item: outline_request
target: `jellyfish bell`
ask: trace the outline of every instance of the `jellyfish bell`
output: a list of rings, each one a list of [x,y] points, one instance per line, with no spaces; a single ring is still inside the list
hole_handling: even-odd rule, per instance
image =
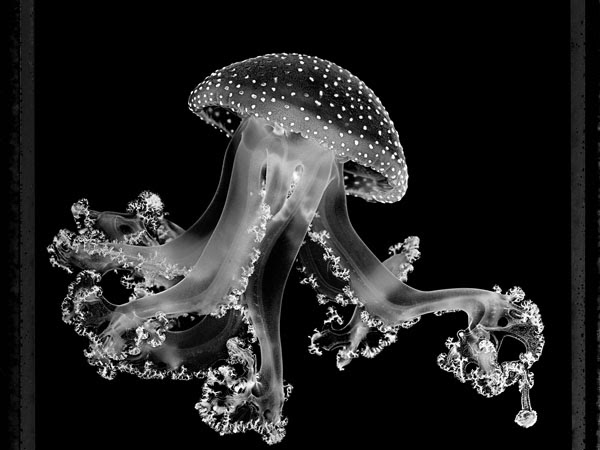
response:
[[[381,102],[361,80],[336,64],[314,57],[286,53],[261,56],[230,65],[210,75],[192,91],[188,104],[191,110],[201,118],[229,135],[233,135],[240,120],[253,117],[260,118],[290,134],[298,134],[332,151],[338,163],[344,163],[344,179],[347,193],[373,201],[392,202],[399,201],[406,192],[408,176],[403,150],[393,123]]]
[[[286,433],[282,409],[292,387],[284,383],[279,321],[285,284],[296,260],[304,283],[316,290],[318,303],[328,305],[325,327],[310,336],[309,352],[337,351],[336,364],[342,370],[357,356],[372,358],[397,339],[398,330],[414,325],[424,314],[462,310],[468,314],[468,327],[458,333],[458,340],[447,339],[448,352],[438,356],[438,365],[486,396],[496,395],[518,381],[524,407],[516,423],[531,425],[536,417],[528,398],[533,379],[528,369],[539,357],[544,344],[539,310],[518,288],[507,292],[463,288],[424,292],[405,284],[419,254],[419,239],[413,236],[390,248],[391,256],[383,262],[372,253],[353,229],[347,212],[346,195],[354,195],[373,202],[393,203],[406,193],[408,176],[404,154],[392,121],[376,95],[357,77],[329,61],[298,54],[271,54],[236,63],[213,73],[192,91],[188,104],[193,113],[230,136],[219,184],[208,209],[186,231],[166,219],[159,197],[145,192],[123,213],[92,211],[84,200],[73,208],[78,234],[62,230],[49,248],[52,262],[62,268],[81,270],[63,303],[63,319],[92,342],[86,356],[108,379],[121,371],[147,378],[205,379],[202,395],[196,406],[204,422],[221,434],[255,430],[269,443],[279,442]],[[133,292],[125,303],[105,298],[100,287],[106,272],[124,270],[123,284]],[[526,349],[518,361],[498,363],[497,353],[506,335],[520,340]],[[352,309],[346,323],[337,310],[344,307]],[[252,351],[259,344],[258,358]]]

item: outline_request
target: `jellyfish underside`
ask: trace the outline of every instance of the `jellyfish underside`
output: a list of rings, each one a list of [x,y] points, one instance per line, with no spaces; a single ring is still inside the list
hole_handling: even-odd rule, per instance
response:
[[[543,344],[542,327],[536,307],[517,290],[502,294],[499,290],[455,289],[425,292],[411,288],[404,282],[415,258],[416,239],[406,240],[400,251],[382,263],[355,233],[347,214],[344,184],[344,164],[336,160],[334,153],[311,140],[272,125],[253,116],[242,121],[228,146],[219,185],[210,205],[198,221],[186,231],[165,219],[159,199],[144,192],[127,213],[91,211],[84,200],[75,204],[73,210],[79,233],[61,231],[50,248],[52,262],[68,270],[81,269],[63,304],[63,318],[91,341],[86,355],[104,377],[111,378],[120,370],[146,378],[205,379],[203,394],[196,406],[205,422],[222,434],[255,429],[271,444],[280,441],[285,434],[282,407],[291,389],[284,384],[279,322],[284,287],[294,262],[298,261],[303,283],[315,288],[320,303],[329,304],[327,327],[311,336],[309,351],[318,354],[323,350],[337,350],[337,364],[341,370],[356,356],[372,357],[394,340],[399,329],[414,324],[423,314],[462,310],[469,316],[468,327],[458,333],[458,341],[447,340],[448,353],[438,356],[438,364],[464,382],[469,380],[480,393],[491,397],[517,381],[522,395],[521,425],[528,426],[536,420],[527,395],[534,381],[528,367],[539,357]],[[123,274],[122,283],[133,292],[127,301],[119,302],[105,298],[100,287],[103,277],[112,270]],[[505,335],[519,339],[526,348],[519,361],[499,363],[496,354]],[[344,325],[335,308],[347,306],[355,309],[349,321]],[[260,348],[258,360],[251,352],[257,341]],[[329,325],[336,320],[340,328]]]

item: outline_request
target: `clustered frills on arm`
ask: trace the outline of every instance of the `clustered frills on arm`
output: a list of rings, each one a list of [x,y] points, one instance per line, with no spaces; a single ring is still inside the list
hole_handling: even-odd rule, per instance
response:
[[[533,386],[533,374],[528,370],[540,357],[544,345],[543,326],[537,306],[529,300],[524,299],[525,293],[519,288],[513,288],[504,295],[499,287],[495,286],[493,291],[506,300],[502,317],[508,318],[505,326],[486,327],[478,323],[457,333],[458,339],[448,338],[446,342],[448,353],[441,353],[437,359],[439,367],[453,374],[462,383],[469,381],[479,394],[488,397],[499,395],[508,387],[518,382],[522,408],[515,418],[516,423],[524,427],[532,426],[537,421],[537,414],[531,407],[529,391]],[[309,285],[315,289],[319,303],[325,305],[330,303],[343,307],[352,305],[354,311],[346,324],[334,306],[327,306],[325,328],[314,332],[310,337],[309,353],[321,356],[323,350],[330,351],[337,350],[336,358],[337,366],[341,371],[356,357],[373,358],[389,345],[397,341],[400,328],[408,329],[420,321],[421,315],[391,326],[368,312],[368,305],[355,297],[347,285],[334,295],[323,293],[317,277],[302,265],[299,270],[305,276],[300,283]],[[525,352],[520,354],[518,361],[498,362],[498,352],[504,337],[519,339],[525,347]],[[395,247],[404,261],[403,265],[406,270],[398,271],[399,279],[406,281],[407,274],[412,268],[418,238],[410,237],[399,247]],[[333,250],[324,246],[323,261],[331,261]],[[330,267],[331,274],[337,274],[348,270]],[[436,310],[433,315],[440,315],[457,310]],[[311,235],[311,240],[325,246],[324,241]],[[468,363],[475,363],[471,368],[467,369]]]
[[[327,307],[324,329],[315,331],[310,338],[309,353],[319,355],[324,351],[337,350],[336,359],[338,368],[342,370],[357,356],[372,358],[398,339],[398,330],[415,325],[425,313],[438,315],[461,310],[467,313],[469,321],[467,328],[457,333],[457,341],[449,338],[445,344],[449,351],[438,356],[438,365],[444,370],[454,374],[461,382],[469,381],[479,394],[489,397],[500,394],[508,387],[518,382],[522,407],[515,420],[521,426],[528,427],[534,424],[537,416],[531,407],[529,392],[533,385],[533,375],[529,370],[541,355],[544,344],[543,325],[538,307],[526,298],[521,288],[513,288],[504,294],[497,285],[492,291],[472,289],[452,289],[440,291],[422,292],[411,288],[405,284],[415,262],[420,256],[418,237],[410,237],[400,244],[390,247],[391,257],[380,263],[358,237],[347,219],[342,187],[340,182],[330,184],[299,254],[302,283],[312,287],[317,293],[317,301]],[[505,338],[518,339],[525,349],[517,361],[498,362],[498,352]],[[350,319],[345,324],[336,307],[353,307]]]
[[[79,269],[62,304],[62,316],[65,323],[73,325],[77,333],[88,338],[91,344],[85,354],[103,377],[113,379],[118,371],[136,375],[142,378],[175,379],[205,378],[207,367],[215,361],[227,357],[226,340],[236,334],[246,320],[245,315],[229,312],[224,320],[218,321],[211,317],[201,317],[192,311],[170,318],[162,310],[143,320],[118,313],[118,303],[113,303],[104,297],[101,283],[104,275],[114,271],[120,274],[120,283],[130,294],[126,302],[140,299],[172,287],[190,273],[191,269],[180,265],[161,254],[165,245],[183,234],[182,229],[165,218],[159,196],[145,191],[135,201],[131,202],[127,213],[100,213],[90,209],[87,200],[83,199],[73,204],[72,211],[78,229],[77,233],[61,230],[49,248],[51,263],[70,272]],[[110,325],[117,321],[121,323],[121,333],[106,333]]]

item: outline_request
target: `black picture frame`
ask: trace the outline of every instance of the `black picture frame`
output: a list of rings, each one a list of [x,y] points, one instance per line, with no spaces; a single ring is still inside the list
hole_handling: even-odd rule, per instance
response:
[[[10,57],[12,70],[8,90],[12,106],[7,117],[12,129],[9,138],[10,153],[9,160],[9,311],[7,316],[10,333],[8,344],[8,361],[6,373],[10,387],[8,395],[10,413],[8,419],[9,441],[14,448],[30,449],[46,447],[36,440],[40,429],[47,430],[45,423],[50,407],[44,407],[42,417],[38,406],[41,396],[38,390],[40,374],[53,370],[73,370],[73,365],[85,367],[83,356],[77,353],[71,354],[69,358],[80,358],[79,363],[63,362],[56,354],[55,368],[48,365],[49,359],[41,359],[40,354],[36,355],[36,344],[48,339],[47,330],[62,327],[67,328],[55,316],[51,319],[45,316],[46,308],[40,309],[40,297],[49,293],[40,289],[40,274],[46,272],[47,261],[41,259],[42,249],[50,242],[41,242],[39,226],[53,221],[39,216],[40,207],[37,203],[40,198],[47,199],[40,194],[39,175],[46,167],[39,162],[50,161],[46,155],[40,156],[40,149],[37,145],[39,131],[47,132],[47,126],[39,122],[49,117],[48,106],[38,97],[38,88],[43,82],[43,76],[37,72],[39,67],[50,64],[47,57],[37,53],[41,44],[37,33],[38,21],[44,14],[43,6],[33,0],[12,2],[10,36],[11,40]],[[568,261],[556,262],[570,272],[570,282],[568,286],[570,298],[570,358],[561,370],[570,369],[570,415],[565,410],[564,417],[572,417],[570,442],[573,449],[595,448],[598,443],[598,375],[597,368],[598,346],[598,218],[598,69],[593,57],[597,57],[598,30],[592,26],[593,20],[597,22],[598,2],[570,0],[570,9],[563,6],[564,20],[556,19],[556,23],[564,27],[558,31],[565,40],[564,46],[557,49],[565,60],[560,67],[570,67],[570,76],[563,76],[562,80],[570,80],[570,86],[565,86],[563,91],[547,94],[554,95],[564,105],[570,104],[570,119],[566,118],[566,109],[563,117],[556,120],[556,124],[570,120],[570,159],[565,158],[565,164],[570,163],[570,217],[556,216],[561,222],[561,230],[568,230],[570,248]],[[226,22],[201,33],[201,38],[224,48],[223,54],[213,53],[211,64],[228,64],[237,58],[236,50],[230,47],[226,40],[219,41],[219,30],[229,30]],[[386,14],[385,8],[378,9],[377,5],[365,6],[364,17],[360,17],[360,12],[353,14],[350,23],[373,20],[366,9],[375,11],[374,18]],[[353,437],[345,434],[356,427],[362,424],[354,419],[347,421],[348,431],[336,429],[344,421],[331,419],[336,425],[335,433],[341,433],[340,442],[351,442]],[[385,82],[389,82],[392,77],[381,74],[381,84],[374,72],[369,72],[370,82],[377,84],[375,92],[386,91]],[[127,132],[126,114],[117,112],[116,119],[107,118],[108,123],[115,119],[121,134]],[[85,12],[79,13],[74,11],[72,20],[81,20],[76,29],[85,29],[85,21],[91,19]],[[60,217],[74,199],[56,199],[56,207],[62,211],[55,213]],[[351,389],[351,382],[337,380],[329,373],[322,380],[332,384],[338,382],[345,389]],[[449,385],[454,383],[454,388],[459,391],[453,399],[460,402],[461,395],[469,394],[448,375]],[[120,63],[128,59],[127,52],[134,50],[136,45],[123,42],[124,55],[118,56]],[[303,363],[293,363],[293,368],[311,378],[311,373]],[[276,44],[271,43],[256,46],[282,52],[283,43]],[[365,36],[363,53],[369,53],[374,37]],[[341,60],[352,64],[351,52],[339,50]],[[374,398],[385,398],[386,390],[377,393],[381,386],[373,385],[368,388],[375,391]],[[299,22],[291,20],[291,24],[278,26],[278,32],[288,31]],[[73,335],[74,343],[70,350],[83,349],[83,342]],[[386,211],[376,209],[366,214],[372,214],[379,219],[386,216]],[[559,147],[568,146],[566,135],[558,134]],[[566,250],[567,242],[561,241],[551,244],[561,251]],[[382,426],[391,431],[392,419],[382,420]],[[75,114],[89,114],[95,119],[101,118],[83,108]],[[326,18],[340,20],[339,16],[323,14],[321,19],[326,23]],[[367,418],[365,426],[377,428],[376,421]],[[135,171],[135,160],[125,160],[127,167]],[[366,225],[359,219],[356,228],[368,230],[368,220]],[[429,337],[423,332],[414,338],[428,342]],[[238,441],[227,438],[222,445],[237,445]],[[60,299],[54,297],[46,300],[54,303],[57,312]],[[387,414],[395,409],[391,404],[379,412]],[[211,145],[221,145],[218,136],[208,141]],[[221,443],[217,435],[207,437],[210,442]],[[141,123],[131,124],[131,129],[139,131],[142,127]],[[103,385],[94,384],[92,388],[105,393]],[[85,82],[73,80],[76,87],[86,87]],[[76,78],[80,74],[67,72],[62,76]],[[442,335],[431,338],[431,342],[443,340],[446,336]],[[335,405],[328,407],[332,415],[338,415]],[[59,122],[69,131],[69,125],[66,118]],[[409,134],[407,142],[414,143],[418,138]],[[368,373],[369,368],[360,366],[358,373]],[[532,38],[535,42],[536,24],[532,24]],[[328,386],[319,393],[326,396],[327,390],[336,388]],[[407,335],[403,345],[410,345],[411,336]],[[258,439],[252,438],[250,445],[260,445]],[[369,32],[377,31],[377,26],[366,27]],[[319,382],[315,380],[314,384],[306,383],[316,390]],[[408,146],[401,133],[401,140],[407,147],[407,159],[409,154]],[[428,428],[424,425],[418,432],[427,433]],[[430,359],[435,360],[436,353],[431,349]],[[369,411],[368,417],[376,417],[376,411]],[[458,440],[447,448],[458,448]],[[237,50],[241,55],[246,55],[248,47],[244,50]],[[440,370],[431,365],[426,369],[431,371]],[[78,153],[70,146],[73,159]],[[107,188],[112,193],[118,192],[119,188]],[[64,277],[56,275],[58,282],[63,283]],[[344,408],[351,408],[353,403],[347,401]],[[216,13],[211,10],[210,18],[214,21]],[[486,408],[485,404],[476,403],[477,408]],[[314,430],[327,430],[326,426],[319,426]],[[75,136],[82,137],[82,133],[72,130]],[[359,403],[363,409],[366,405],[363,398]],[[335,56],[334,50],[330,47],[325,49]],[[443,167],[435,175],[443,176]],[[136,36],[134,31],[129,37],[135,41]],[[373,245],[383,245],[373,238]],[[478,409],[472,414],[486,414]],[[40,92],[48,92],[47,84]],[[419,175],[415,175],[416,183],[420,183]],[[113,196],[107,202],[107,210],[109,201],[113,201],[117,197]],[[312,369],[323,370],[319,364]],[[568,406],[563,402],[559,402],[561,408]],[[118,198],[122,203],[130,198]],[[453,264],[458,263],[449,258],[448,263]],[[73,42],[77,41],[77,35],[72,35]],[[107,140],[99,139],[100,143],[106,144]],[[160,33],[160,24],[157,24],[157,33]],[[125,382],[127,388],[134,382]],[[123,80],[128,80],[126,72],[123,76]],[[132,138],[125,143],[134,144]],[[76,164],[65,169],[71,171]],[[361,395],[348,392],[348,396]],[[67,334],[70,330],[56,332]],[[314,49],[319,49],[319,45],[312,45]],[[181,97],[177,103],[187,100]],[[421,269],[416,267],[415,276]],[[77,395],[66,392],[65,396]],[[111,71],[106,70],[106,75],[111,75]],[[431,127],[432,133],[436,132],[435,127]],[[303,433],[312,433],[310,428]],[[570,91],[570,102],[566,99]],[[535,399],[535,388],[531,394]],[[474,433],[479,437],[485,433]],[[441,246],[443,242],[433,241]],[[173,387],[177,393],[180,387]],[[427,58],[422,56],[424,65]],[[197,427],[203,426],[198,420]],[[343,43],[344,36],[338,38]],[[528,46],[525,40],[521,45]],[[68,377],[66,373],[58,376]],[[119,14],[119,8],[113,12]],[[203,130],[207,135],[211,131]],[[423,379],[429,381],[426,374]],[[44,209],[45,214],[51,209]],[[208,71],[201,76],[209,75]],[[45,327],[40,334],[41,326]],[[347,29],[341,25],[339,29]],[[284,445],[294,445],[290,442]]]

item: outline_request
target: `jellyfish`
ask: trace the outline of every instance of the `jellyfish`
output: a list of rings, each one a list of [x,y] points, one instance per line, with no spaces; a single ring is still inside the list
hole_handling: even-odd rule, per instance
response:
[[[466,327],[445,341],[446,351],[438,356],[437,365],[488,398],[517,383],[521,396],[521,408],[514,421],[525,428],[534,424],[537,416],[528,397],[533,384],[532,364],[539,359],[544,345],[543,325],[538,307],[517,286],[507,291],[464,288],[424,291],[408,286],[407,278],[420,254],[418,237],[412,236],[390,247],[390,257],[381,261],[355,232],[347,214],[346,195],[356,196],[370,202],[395,203],[405,195],[408,178],[406,162],[396,129],[380,100],[359,78],[332,62],[300,54],[270,54],[235,63],[211,74],[192,91],[187,104],[193,113],[231,137],[224,156],[220,180],[211,203],[192,226],[185,230],[168,219],[159,195],[146,191],[128,205],[127,212],[95,211],[84,198],[71,206],[77,231],[61,230],[48,248],[52,263],[76,275],[62,304],[62,319],[90,341],[85,356],[104,378],[112,379],[119,371],[153,379],[203,380],[202,394],[195,406],[204,422],[222,435],[255,430],[271,445],[285,437],[284,406],[292,387],[284,382],[280,322],[284,289],[294,263],[300,273],[300,283],[314,289],[318,303],[327,307],[323,328],[309,336],[308,351],[315,355],[334,350],[337,367],[343,371],[355,357],[372,358],[399,338],[399,332],[416,324],[423,315],[463,311],[468,317]],[[524,348],[517,360],[498,362],[498,351],[505,337],[519,340]],[[103,282],[115,273],[130,295],[124,299],[111,298],[103,292]]]

